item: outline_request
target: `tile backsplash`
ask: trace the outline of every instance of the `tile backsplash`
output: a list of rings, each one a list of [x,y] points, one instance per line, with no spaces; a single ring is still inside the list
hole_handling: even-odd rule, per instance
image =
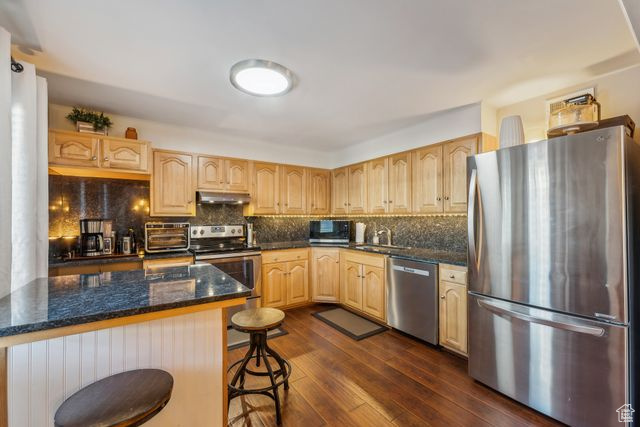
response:
[[[84,218],[101,218],[113,220],[113,228],[120,236],[131,227],[142,240],[144,222],[188,222],[192,224],[243,224],[248,221],[253,223],[259,242],[271,242],[293,240],[306,240],[308,236],[308,222],[319,217],[244,217],[240,205],[207,205],[197,206],[195,217],[152,217],[148,216],[149,198],[149,181],[75,177],[49,175],[49,196],[50,202],[49,221],[50,253],[54,256],[78,243],[73,239],[60,239],[62,236],[79,236],[79,219]],[[426,247],[437,250],[466,251],[466,218],[462,216],[390,216],[386,217],[348,217],[354,222],[363,222],[367,224],[366,239],[370,243],[375,228],[384,225],[392,230],[394,244],[403,246]]]
[[[365,237],[366,242],[370,243],[376,228],[380,230],[380,226],[387,226],[392,231],[392,243],[401,246],[417,247],[458,252],[465,252],[467,248],[467,220],[465,216],[377,216],[375,217],[352,217],[344,218],[334,217],[330,219],[345,219],[366,224]],[[307,223],[311,220],[323,219],[316,217],[247,217],[247,221],[253,223],[258,242],[274,242],[292,240],[308,240],[309,227]],[[386,243],[386,236],[380,236],[381,243]]]

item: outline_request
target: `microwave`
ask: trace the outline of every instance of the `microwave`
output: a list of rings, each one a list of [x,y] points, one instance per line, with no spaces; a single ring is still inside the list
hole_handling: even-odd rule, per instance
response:
[[[314,220],[310,222],[309,243],[331,243],[348,244],[350,239],[351,231],[351,221],[341,220]]]

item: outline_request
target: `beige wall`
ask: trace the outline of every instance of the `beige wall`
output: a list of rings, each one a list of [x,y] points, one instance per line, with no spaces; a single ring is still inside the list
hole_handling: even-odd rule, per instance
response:
[[[538,97],[497,109],[497,120],[498,130],[502,118],[512,115],[518,115],[522,116],[525,134],[525,140],[529,142],[546,138],[546,100],[582,89],[594,86],[596,98],[601,105],[601,118],[608,118],[626,114],[638,125],[640,125],[640,65],[635,67],[607,75],[577,86],[569,87],[564,90],[545,94]],[[640,131],[636,130],[634,139],[640,142]]]

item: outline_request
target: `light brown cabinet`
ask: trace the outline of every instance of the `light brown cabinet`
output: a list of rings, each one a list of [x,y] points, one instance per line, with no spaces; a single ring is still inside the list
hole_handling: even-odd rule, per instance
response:
[[[443,212],[443,198],[442,193],[443,189],[442,180],[442,145],[437,145],[415,150],[413,153],[413,211],[416,213],[439,213]]]
[[[192,154],[171,151],[153,150],[153,170],[150,193],[150,216],[195,216],[195,188],[193,181],[193,158]]]
[[[311,278],[312,300],[318,302],[339,302],[340,298],[340,253],[338,248],[312,248],[311,255]]]
[[[452,141],[443,145],[443,168],[444,174],[443,187],[444,211],[452,213],[459,212],[466,212],[467,208],[467,157],[477,153],[478,138],[475,136]]]
[[[340,168],[332,170],[332,192],[331,196],[332,198],[331,209],[333,214],[348,214],[348,168]]]
[[[101,144],[102,148],[101,167],[105,168],[131,170],[136,171],[148,171],[149,167],[149,143],[141,141],[129,141],[110,139],[102,139]]]
[[[288,306],[309,302],[309,279],[308,260],[302,260],[300,261],[287,262],[286,302]]]
[[[307,178],[308,183],[307,196],[307,212],[312,215],[329,214],[331,210],[330,206],[331,202],[330,193],[331,195],[331,175],[330,171],[321,169],[308,169]]]
[[[440,264],[439,299],[439,341],[442,346],[459,353],[465,355],[467,354],[467,301],[466,268],[463,267]]]
[[[99,167],[99,151],[100,139],[96,136],[87,136],[77,133],[49,131],[49,163],[59,165],[68,166]]]
[[[149,159],[150,143],[146,141],[130,140],[99,135],[85,134],[74,132],[51,130],[49,132],[48,161],[51,166],[90,168],[96,170],[115,170],[136,173],[149,173]],[[105,175],[97,173],[95,175]]]
[[[264,252],[262,256],[262,306],[267,307],[285,307],[303,304],[309,302],[309,249],[292,249],[290,250]]]
[[[278,263],[268,264],[262,264],[262,306],[275,308],[284,307],[286,304],[287,268],[287,263],[283,262]]]
[[[225,159],[225,169],[226,183],[225,190],[231,192],[245,193],[249,191],[249,161],[240,159]]]
[[[176,267],[181,267],[188,266],[192,265],[194,261],[192,257],[175,257],[177,258],[147,259],[143,259],[143,269],[157,268]]]
[[[363,265],[353,261],[344,260],[343,271],[342,278],[344,291],[342,292],[343,298],[342,303],[358,310],[362,310],[362,275]]]
[[[388,211],[392,213],[411,213],[412,199],[411,189],[412,187],[411,162],[411,153],[407,152],[389,156],[388,165],[389,170]]]
[[[371,213],[388,213],[388,184],[389,180],[388,169],[388,158],[382,158],[370,161],[367,166],[368,180],[367,178],[368,212]]]
[[[371,266],[367,265],[363,265],[362,284],[362,311],[374,317],[381,319],[385,319],[385,287],[384,268]]]
[[[200,190],[209,190],[225,192],[248,192],[249,184],[249,162],[245,160],[235,159],[226,159],[203,155],[199,155],[197,162],[197,188]]]
[[[348,195],[347,212],[351,214],[367,213],[367,170],[366,163],[356,164],[348,167]]]
[[[306,214],[306,207],[307,184],[306,180],[307,176],[305,168],[287,165],[281,166],[282,175],[281,196],[281,204],[279,212],[285,214]]]
[[[255,162],[253,168],[253,181],[252,202],[254,214],[278,214],[280,211],[280,176],[279,174],[280,166],[276,164]]]
[[[385,256],[346,250],[341,252],[340,263],[341,267],[340,280],[341,284],[340,295],[340,303],[380,320],[386,320],[385,299],[386,295],[385,272]]]

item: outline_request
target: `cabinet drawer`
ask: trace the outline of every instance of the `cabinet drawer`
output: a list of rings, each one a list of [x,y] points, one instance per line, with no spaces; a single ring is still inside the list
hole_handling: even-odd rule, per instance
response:
[[[467,285],[467,273],[466,269],[461,268],[457,268],[454,266],[444,266],[440,265],[440,280],[443,280],[464,285]]]
[[[268,251],[262,252],[262,263],[266,264],[278,262],[284,262],[302,260],[308,259],[308,249],[304,248],[305,249],[296,249],[276,251]]]
[[[359,250],[348,250],[343,250],[342,255],[345,261],[357,263],[373,267],[384,268],[385,266],[385,256],[383,255],[367,253]]]

